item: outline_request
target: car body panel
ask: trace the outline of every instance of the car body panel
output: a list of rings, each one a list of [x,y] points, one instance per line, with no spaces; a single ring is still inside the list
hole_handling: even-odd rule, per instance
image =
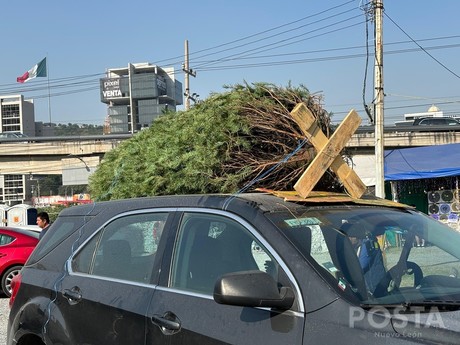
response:
[[[216,304],[210,296],[188,294],[183,292],[166,289],[156,289],[154,296],[155,303],[152,303],[148,313],[149,317],[156,315],[163,316],[168,313],[175,316],[182,326],[180,332],[170,334],[163,331],[150,319],[147,328],[147,344],[158,342],[172,344],[239,344],[246,343],[250,337],[252,344],[301,344],[304,322],[303,314],[292,312],[277,312],[262,308],[249,308]]]
[[[130,343],[141,344],[145,342],[145,323],[144,318],[155,286],[137,285],[112,279],[94,278],[76,275],[66,275],[62,281],[55,303],[61,313],[64,324],[62,328],[70,332],[69,337],[75,343],[79,344],[94,343],[94,339],[98,340],[98,344],[104,345],[117,344],[121,345]],[[53,325],[49,322],[48,331],[51,338],[53,333]],[[81,296],[80,298],[70,299],[76,294]],[[99,291],[105,291],[101,295]],[[53,338],[53,342],[57,341]]]

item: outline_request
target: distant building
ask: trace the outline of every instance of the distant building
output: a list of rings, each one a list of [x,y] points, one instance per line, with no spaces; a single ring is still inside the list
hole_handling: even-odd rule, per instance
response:
[[[34,105],[33,100],[25,100],[23,95],[10,95],[6,96],[0,96],[0,133],[17,132],[25,134],[29,136],[35,136],[35,122]]]
[[[176,110],[176,106],[183,104],[183,97],[182,84],[175,79],[174,68],[170,67],[166,68],[161,68],[155,65],[148,63],[138,63],[136,64],[130,64],[126,67],[108,69],[105,78],[100,79],[100,92],[101,102],[108,104],[108,114],[110,133],[134,133],[141,129],[149,126],[166,109]]]
[[[47,137],[54,136],[55,134],[55,130],[56,124],[52,123],[35,122],[35,136],[40,137]]]
[[[41,122],[35,123],[35,113],[33,100],[26,100],[23,95],[6,95],[0,97],[0,138],[15,139],[16,133],[21,133],[30,137],[49,136],[53,135],[53,125],[45,125]],[[33,185],[29,175],[19,174],[8,174],[2,173],[0,176],[0,203],[4,203],[10,205],[25,203],[31,198],[32,194],[31,190]]]

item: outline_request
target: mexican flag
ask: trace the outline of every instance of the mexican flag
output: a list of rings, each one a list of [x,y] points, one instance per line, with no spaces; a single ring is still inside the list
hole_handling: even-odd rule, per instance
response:
[[[26,82],[37,77],[46,77],[47,75],[46,62],[46,57],[39,62],[39,63],[32,67],[33,68],[26,72],[21,76],[17,78],[17,82],[22,83]]]

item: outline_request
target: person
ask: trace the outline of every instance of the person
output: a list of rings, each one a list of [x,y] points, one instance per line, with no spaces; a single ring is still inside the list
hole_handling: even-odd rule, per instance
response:
[[[50,221],[49,216],[47,212],[41,212],[37,214],[37,218],[36,223],[41,229],[41,231],[39,235],[39,239],[40,239],[44,236],[48,229],[50,224]]]
[[[385,277],[386,273],[383,257],[380,247],[376,238],[372,234],[368,233],[358,234],[351,232],[348,235],[358,257],[360,265],[363,271],[366,285],[370,293],[374,293],[380,281]]]

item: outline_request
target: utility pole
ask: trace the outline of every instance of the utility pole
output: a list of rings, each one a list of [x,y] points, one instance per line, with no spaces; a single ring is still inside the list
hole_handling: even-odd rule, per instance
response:
[[[191,109],[190,108],[190,99],[194,100],[191,95],[190,93],[189,76],[191,75],[196,78],[196,72],[189,68],[189,55],[188,44],[188,40],[185,40],[185,52],[184,63],[182,67],[183,72],[184,70],[185,76],[185,91],[184,96],[186,97],[185,102],[185,110]]]
[[[374,77],[374,103],[375,125],[375,149],[376,175],[375,196],[385,198],[384,175],[384,135],[383,131],[384,125],[384,99],[383,76],[383,49],[382,28],[383,6],[383,0],[373,0],[374,4],[375,22],[375,54]]]

